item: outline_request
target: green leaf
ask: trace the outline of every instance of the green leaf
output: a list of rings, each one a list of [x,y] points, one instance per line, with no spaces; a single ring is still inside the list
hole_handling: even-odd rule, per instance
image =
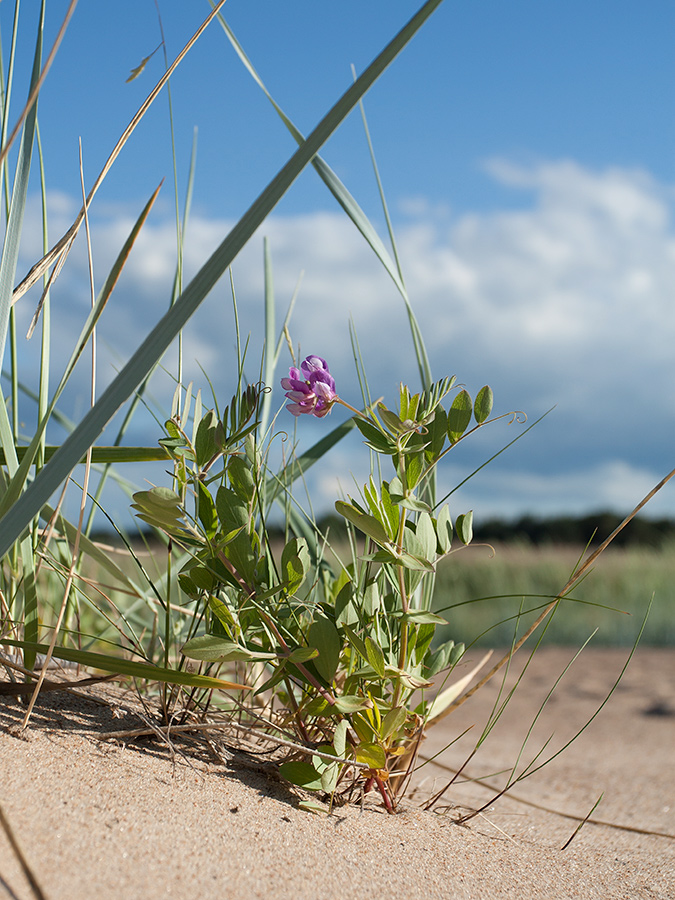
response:
[[[417,512],[430,512],[430,508],[429,504],[416,498],[413,496],[408,496],[400,501],[401,506],[406,509]]]
[[[439,546],[441,553],[445,554],[449,552],[451,548],[453,529],[449,507],[450,506],[446,505],[440,510],[436,524],[436,532]]]
[[[467,545],[471,542],[473,535],[472,524],[473,512],[471,509],[470,511],[457,517],[455,525],[455,529],[458,537],[463,544]]]
[[[218,450],[218,445],[216,439],[216,435],[219,422],[218,418],[213,410],[208,410],[199,423],[195,439],[195,449],[196,461],[200,469],[204,466],[214,457]]]
[[[322,789],[321,776],[312,765],[306,762],[294,761],[285,763],[279,765],[279,773],[282,778],[291,783],[310,791]]]
[[[390,432],[395,435],[399,435],[407,430],[400,418],[394,412],[390,410],[382,403],[378,403],[377,406],[378,411],[385,425]]]
[[[400,619],[403,621],[420,624],[432,624],[436,625],[441,624],[448,624],[447,620],[439,615],[426,610],[409,610],[408,612],[400,615]]]
[[[330,716],[332,708],[331,706],[325,698],[321,696],[317,696],[304,704],[302,710],[304,718],[323,717]]]
[[[327,793],[333,793],[337,785],[340,772],[340,768],[339,764],[335,763],[328,766],[321,774],[321,789]]]
[[[146,491],[136,492],[133,496],[134,501],[149,512],[157,512],[158,514],[167,513],[180,517],[183,512],[180,497],[171,489],[164,487],[154,487],[150,490]]]
[[[302,584],[310,567],[310,561],[307,543],[304,538],[293,538],[287,542],[282,551],[281,564],[282,576],[287,584],[287,590],[289,594],[294,594]]]
[[[208,606],[211,612],[226,630],[237,627],[237,621],[234,615],[227,605],[217,596],[210,595],[208,599]]]
[[[428,561],[432,562],[436,556],[437,538],[432,521],[431,516],[425,511],[420,513],[416,525],[415,534],[422,548],[422,554]]]
[[[132,497],[134,502],[131,506],[142,521],[175,535],[185,536],[190,534],[184,527],[183,520],[184,511],[179,496],[173,491],[165,487],[155,487],[147,491],[135,492]]]
[[[385,515],[388,534],[393,535],[397,534],[399,519],[399,509],[397,504],[392,500],[387,482],[383,481],[381,485],[381,505]]]
[[[427,460],[431,462],[438,459],[444,447],[448,432],[447,415],[443,407],[438,406],[435,411],[433,420],[427,424],[427,435],[428,445],[425,452]]]
[[[348,730],[348,721],[344,718],[335,727],[333,735],[333,747],[337,756],[344,758],[346,750],[346,738]]]
[[[319,656],[313,661],[316,669],[326,682],[331,683],[337,670],[342,644],[339,634],[334,624],[326,617],[320,615],[314,620],[307,633],[307,641],[309,646],[317,649]]]
[[[226,542],[230,540],[248,525],[249,517],[248,508],[236,494],[224,486],[220,486],[216,495],[216,508],[221,527],[223,538]]]
[[[431,678],[447,667],[449,664],[450,655],[454,647],[454,641],[451,640],[441,645],[437,649],[429,654],[425,660],[424,673],[426,677]]]
[[[202,481],[196,479],[197,486],[198,517],[209,539],[213,538],[216,532],[218,522],[215,505],[212,496]]]
[[[363,596],[363,611],[368,618],[372,618],[377,613],[381,606],[381,599],[377,580],[373,579],[366,585]]]
[[[368,662],[368,655],[366,646],[362,639],[345,623],[343,627],[350,644],[354,647],[365,662]]]
[[[354,603],[353,590],[353,584],[350,580],[342,588],[337,595],[334,602],[335,622],[337,626],[358,624],[359,620],[358,611]]]
[[[303,800],[298,803],[298,809],[309,812],[316,815],[323,814],[328,814],[329,811],[325,805],[309,800]]]
[[[387,435],[374,425],[367,421],[355,416],[354,421],[357,427],[366,439],[366,445],[375,451],[380,453],[391,454],[395,449],[395,442]]]
[[[255,483],[249,462],[240,456],[234,456],[230,458],[227,468],[228,475],[231,487],[240,499],[249,504],[253,498],[255,493]]]
[[[368,708],[372,704],[366,698],[356,695],[346,695],[336,698],[335,709],[339,712],[346,715]]]
[[[388,489],[392,503],[399,503],[404,497],[405,492],[401,481],[399,477],[396,476],[389,481]]]
[[[368,743],[375,740],[377,736],[372,724],[366,715],[362,712],[356,712],[352,717],[352,727],[361,742]]]
[[[336,511],[378,544],[385,546],[390,542],[386,531],[382,523],[371,515],[361,512],[352,505],[342,501],[336,501],[335,505]]]
[[[416,631],[416,638],[414,644],[414,657],[417,665],[423,660],[432,641],[435,633],[436,627],[432,622],[425,624],[420,624]]]
[[[142,59],[138,66],[132,68],[130,74],[125,83],[129,83],[139,77],[144,70],[147,64],[152,57],[156,51],[153,51],[153,53],[147,56]]]
[[[199,565],[190,566],[189,573],[189,577],[195,587],[201,591],[210,591],[214,589],[216,582],[215,575],[207,567]]]
[[[423,453],[407,453],[404,458],[405,460],[405,481],[407,492],[413,491],[419,483],[424,471],[424,457]]]
[[[393,707],[385,716],[380,729],[380,735],[384,741],[391,735],[399,732],[406,720],[408,714],[404,706]]]
[[[256,550],[258,546],[258,539],[256,534],[249,534],[246,530],[241,530],[225,544],[221,551],[229,559],[238,575],[248,584],[253,584],[255,580],[256,565],[258,561]],[[226,578],[227,583],[231,583],[231,578]],[[276,593],[276,588],[272,588],[272,593]]]
[[[316,659],[318,657],[319,653],[317,649],[312,647],[299,647],[290,652],[287,658],[289,662],[296,663],[302,663],[312,659]]]
[[[455,444],[462,436],[466,430],[471,420],[472,412],[472,401],[470,395],[465,389],[458,393],[453,402],[448,413],[447,420],[447,433],[451,444]]]
[[[385,752],[382,746],[376,743],[360,743],[356,749],[356,755],[357,761],[366,764],[372,769],[384,769],[386,765],[386,757]]]
[[[480,425],[486,421],[492,411],[493,403],[493,393],[490,386],[486,385],[478,392],[474,406],[474,415],[476,422]]]
[[[384,679],[385,675],[385,661],[383,652],[381,648],[370,636],[366,636],[365,641],[365,645],[368,661],[379,677]]]
[[[193,638],[184,645],[181,651],[186,658],[208,662],[257,659],[274,659],[276,654],[270,653],[249,651],[247,648],[218,636],[206,634]]]
[[[452,666],[456,665],[463,656],[466,648],[464,643],[457,643],[452,649],[448,662],[449,665]]]

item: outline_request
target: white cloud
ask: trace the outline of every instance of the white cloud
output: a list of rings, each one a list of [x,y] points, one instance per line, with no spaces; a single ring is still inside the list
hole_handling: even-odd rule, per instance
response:
[[[406,282],[428,347],[436,377],[454,373],[474,391],[486,380],[493,384],[498,408],[523,408],[533,417],[555,404],[559,406],[546,425],[510,451],[508,478],[500,460],[478,479],[501,508],[510,509],[626,507],[639,500],[645,485],[672,467],[672,437],[675,412],[675,320],[672,291],[675,280],[675,236],[671,219],[674,191],[641,171],[612,168],[597,173],[568,160],[519,167],[505,160],[491,160],[487,171],[504,185],[531,194],[531,202],[517,209],[451,215],[416,198],[404,206],[409,217],[396,229]],[[353,316],[373,393],[393,398],[399,380],[416,380],[416,367],[403,304],[390,280],[354,227],[338,211],[270,219],[233,265],[243,335],[253,332],[249,372],[257,370],[262,336],[263,285],[262,234],[268,235],[273,260],[278,324],[304,270],[304,274],[290,332],[304,351],[328,357],[340,390],[350,402],[359,403],[347,319]],[[102,335],[124,355],[134,349],[167,306],[175,261],[175,234],[171,220],[154,217],[143,230],[102,323]],[[230,283],[224,278],[185,333],[186,380],[201,379],[198,361],[228,399],[234,373]],[[81,246],[53,291],[54,325],[63,348],[73,342],[87,309],[86,260]],[[226,234],[232,223],[192,214],[185,246],[185,279],[189,279]],[[131,228],[135,217],[93,217],[97,272],[101,281]],[[61,195],[55,201],[60,225],[77,205]],[[351,484],[347,470],[341,484]]]

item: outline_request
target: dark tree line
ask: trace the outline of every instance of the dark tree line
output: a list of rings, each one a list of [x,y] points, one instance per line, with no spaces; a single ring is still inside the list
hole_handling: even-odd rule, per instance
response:
[[[563,516],[541,517],[526,515],[514,520],[495,518],[482,521],[478,515],[474,515],[474,540],[491,543],[524,543],[536,546],[551,544],[587,545],[596,546],[611,534],[623,520],[624,516],[605,511],[581,516]],[[657,548],[669,542],[675,542],[675,519],[664,518],[658,519],[643,518],[638,516],[629,523],[612,542],[617,547],[642,545]],[[328,515],[319,522],[322,533],[328,531],[333,540],[345,535],[344,522],[336,515]]]
[[[513,521],[492,519],[474,524],[474,539],[489,542],[518,542],[536,545],[554,544],[597,545],[607,538],[623,520],[623,516],[608,512],[599,512],[582,516],[559,516],[543,518],[527,515]],[[648,546],[657,548],[675,540],[675,519],[651,519],[636,517],[615,537],[613,546]]]

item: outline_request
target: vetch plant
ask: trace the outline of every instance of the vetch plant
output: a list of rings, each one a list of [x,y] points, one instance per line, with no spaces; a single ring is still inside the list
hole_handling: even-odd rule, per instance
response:
[[[175,459],[175,491],[161,486],[134,494],[134,508],[142,520],[157,527],[190,553],[177,578],[191,604],[194,630],[182,649],[183,656],[204,664],[205,674],[216,675],[221,666],[235,670],[237,680],[252,688],[235,706],[239,717],[274,734],[292,732],[304,751],[301,758],[290,757],[280,765],[281,776],[300,787],[347,799],[377,789],[387,810],[393,811],[405,787],[423,732],[459,693],[454,684],[433,699],[433,679],[447,677],[464,653],[464,644],[453,639],[434,645],[435,628],[448,622],[430,610],[436,564],[455,547],[471,543],[472,512],[458,515],[453,525],[449,506],[433,507],[429,485],[436,466],[462,439],[491,421],[492,391],[485,385],[473,400],[463,388],[447,403],[456,378],[445,378],[416,395],[401,385],[395,411],[381,402],[361,412],[340,398],[325,359],[310,355],[282,381],[291,414],[324,417],[336,403],[349,409],[368,447],[392,467],[391,477],[377,481],[372,475],[359,497],[335,502],[353,535],[351,558],[329,564],[329,545],[317,535],[306,537],[288,521],[284,546],[274,548],[266,525],[272,501],[292,489],[283,471],[273,476],[266,463],[270,453],[258,433],[262,387],[251,385],[234,398],[221,418],[211,409],[196,423],[191,440],[175,420],[167,423],[168,437],[160,442]]]
[[[289,782],[338,800],[376,792],[392,812],[405,790],[423,731],[488,680],[540,623],[616,534],[675,473],[671,472],[583,565],[503,659],[467,691],[473,671],[443,686],[463,654],[462,633],[431,609],[437,562],[472,540],[472,511],[452,517],[447,504],[435,502],[436,465],[459,443],[491,420],[492,392],[486,385],[473,399],[450,378],[433,383],[424,344],[408,296],[381,185],[377,179],[391,245],[390,253],[360,206],[318,153],[443,0],[426,0],[305,137],[272,97],[221,15],[225,0],[219,2],[166,68],[116,142],[95,181],[87,188],[81,161],[83,205],[66,232],[51,247],[36,98],[75,3],[71,2],[52,50],[43,62],[46,0],[40,0],[29,88],[17,116],[13,86],[22,41],[15,32],[3,56],[0,166],[5,192],[5,231],[0,266],[0,355],[7,361],[6,389],[0,395],[0,662],[11,678],[23,677],[33,691],[22,726],[26,728],[51,657],[161,687],[164,720],[178,707],[185,715],[219,706],[237,727],[254,728],[289,751],[279,770]],[[49,381],[55,363],[50,300],[82,224],[87,234],[95,196],[140,122],[210,23],[216,22],[299,146],[187,283],[183,284],[183,251],[194,170],[194,154],[182,216],[176,199],[177,251],[175,277],[167,309],[138,344],[100,395],[96,388],[96,330],[117,306],[109,303],[159,193],[158,186],[142,208],[96,294],[93,253],[87,240],[91,305],[57,382]],[[361,412],[340,397],[326,360],[310,355],[282,381],[290,412],[301,429],[307,414],[323,420],[339,404],[351,415],[300,456],[274,466],[271,394],[262,384],[245,382],[237,321],[237,387],[228,408],[203,410],[201,392],[183,386],[182,330],[303,170],[311,165],[379,260],[404,301],[423,390],[415,394],[402,385],[395,408],[365,400]],[[378,462],[359,494],[335,502],[351,537],[347,555],[331,544],[293,494],[294,483],[356,426]],[[173,462],[173,484],[135,492],[133,506],[140,520],[161,533],[165,545],[151,555],[158,572],[150,574],[119,521],[105,520],[127,546],[120,558],[94,539],[93,525],[113,476],[127,493],[131,490],[120,466],[151,461]],[[151,379],[177,337],[176,396],[160,447],[127,446]],[[17,284],[18,266],[26,210],[33,155],[40,163],[38,182],[43,198],[43,254]],[[34,385],[35,365],[17,349],[18,305],[41,278],[43,290],[29,328],[40,335],[39,385]],[[265,349],[261,380],[272,385],[283,339],[275,334],[271,264],[265,243]],[[79,421],[71,423],[60,404],[76,381],[86,348],[91,348],[91,406]],[[284,540],[273,540],[269,522],[281,506]],[[70,522],[63,499],[77,488],[78,519]],[[98,443],[122,407],[126,407],[119,429]],[[91,469],[101,474],[94,498],[86,490]],[[57,447],[50,443],[55,425],[70,432]],[[447,626],[450,639],[438,641],[439,625]],[[81,489],[72,474],[85,465]],[[14,28],[19,28],[19,0],[15,0]],[[150,56],[132,71],[140,77]],[[26,683],[6,692],[25,693]]]

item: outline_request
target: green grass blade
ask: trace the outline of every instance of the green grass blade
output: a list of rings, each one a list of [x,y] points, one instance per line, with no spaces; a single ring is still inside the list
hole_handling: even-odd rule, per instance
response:
[[[12,300],[12,292],[17,267],[22,228],[25,209],[37,114],[37,104],[34,103],[26,118],[17,163],[15,178],[0,265],[0,369],[3,360]],[[31,81],[29,90],[31,94],[39,79],[42,51],[45,4],[43,0],[41,7]]]
[[[0,370],[4,354],[12,308],[12,290],[17,267],[37,118],[37,103],[33,102],[26,117],[17,160],[16,170],[0,263]],[[30,536],[24,536],[20,544],[23,578],[22,588],[24,636],[29,640],[38,640],[38,609],[32,541]],[[8,454],[8,469],[11,477],[18,470],[18,463],[14,450],[15,438],[4,399],[0,391],[0,442]],[[40,11],[29,93],[29,99],[39,82],[42,56],[45,4],[43,0]],[[17,372],[13,353],[12,379],[14,404],[16,400]],[[31,668],[35,660],[32,652],[28,649],[23,662]],[[25,523],[24,527],[30,523],[31,516]]]
[[[275,318],[275,299],[272,264],[268,240],[265,236],[263,245],[264,259],[264,323],[265,327],[264,348],[264,360],[263,381],[267,387],[272,387],[275,380],[274,376],[276,359],[275,346],[276,323]],[[260,434],[265,434],[271,411],[272,390],[264,395],[261,412]]]
[[[86,667],[152,681],[202,688],[228,690],[251,690],[249,686],[212,677],[160,667],[149,664],[93,652],[56,646],[51,653],[53,657],[76,663]],[[46,654],[49,649],[48,645],[2,638],[0,643],[37,653]]]
[[[94,443],[112,417],[135,390],[185,325],[238,254],[299,175],[362,97],[400,52],[443,0],[428,0],[382,51],[329,111],[238,222],[188,286],[174,306],[163,316],[118,375],[48,464],[0,522],[0,558],[7,552],[21,532],[72,470],[76,463]]]
[[[426,349],[420,328],[413,310],[404,280],[394,232],[382,183],[366,118],[364,104],[360,100],[359,105],[377,186],[398,275],[401,286],[400,290],[405,304],[421,381],[423,389],[428,390],[432,383],[431,369]],[[427,497],[427,502],[433,498]]]
[[[392,279],[398,290],[406,297],[405,287],[400,276],[400,268],[391,258],[377,232],[357,202],[332,169],[319,155],[311,163],[334,197],[371,247]],[[218,20],[238,56],[255,81],[264,93],[288,130],[300,146],[304,140],[304,136],[274,99],[223,17],[218,13]],[[209,0],[212,6],[214,0]]]
[[[92,448],[92,463],[99,464],[162,461],[167,462],[170,458],[162,446],[153,447],[139,446],[113,446],[99,446]],[[30,455],[30,447],[19,446],[15,450],[17,459],[22,462]],[[48,462],[60,448],[55,445],[46,445],[45,450],[45,458]],[[0,450],[0,465],[6,464],[6,459],[4,451]],[[77,463],[84,463],[86,457],[82,457]]]

